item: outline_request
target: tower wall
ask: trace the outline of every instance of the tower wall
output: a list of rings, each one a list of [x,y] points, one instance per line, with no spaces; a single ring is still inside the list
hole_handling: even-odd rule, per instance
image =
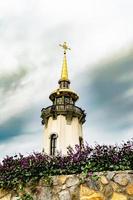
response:
[[[61,154],[66,154],[67,152],[67,148],[68,146],[75,147],[75,144],[79,144],[79,137],[83,137],[82,132],[82,125],[79,121],[77,117],[74,117],[70,120],[72,121],[68,121],[65,116],[61,115],[58,115],[55,121],[51,116],[48,120],[47,126],[44,127],[44,149],[47,154],[50,154],[50,139],[52,134],[56,134],[57,136],[56,151],[63,153]]]

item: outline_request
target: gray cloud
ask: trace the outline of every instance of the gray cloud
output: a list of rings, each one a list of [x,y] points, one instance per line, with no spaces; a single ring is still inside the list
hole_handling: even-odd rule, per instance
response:
[[[1,89],[3,93],[8,92],[8,91],[18,89],[16,88],[20,87],[20,84],[23,79],[28,73],[28,69],[24,67],[20,67],[19,69],[14,72],[10,72],[5,74],[2,74],[0,77],[0,89]]]
[[[35,132],[35,133],[39,131],[40,133],[41,131],[41,124],[40,113],[41,108],[39,107],[32,107],[26,110],[27,111],[22,112],[15,116],[11,118],[0,126],[0,144],[6,141],[10,140],[15,137],[22,135],[29,135]]]
[[[101,125],[108,130],[112,130],[115,131],[120,129],[121,131],[133,127],[133,89],[132,91],[133,85],[133,62],[132,51],[125,55],[121,55],[119,58],[115,58],[115,57],[110,60],[97,65],[97,67],[86,75],[85,76],[87,81],[89,78],[89,83],[85,85],[85,90],[87,97],[83,104],[88,104],[88,111],[90,117],[94,117],[93,121],[97,124]],[[90,103],[91,107],[89,107]]]

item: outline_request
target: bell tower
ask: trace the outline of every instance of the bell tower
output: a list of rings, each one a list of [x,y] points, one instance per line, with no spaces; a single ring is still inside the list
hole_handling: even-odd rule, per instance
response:
[[[71,49],[67,46],[66,42],[65,41],[63,45],[60,44],[64,51],[64,55],[60,80],[58,81],[59,85],[58,89],[57,89],[51,93],[49,97],[52,102],[52,105],[42,109],[41,114],[42,121],[42,125],[44,125],[44,150],[47,154],[52,155],[56,155],[57,152],[61,152],[62,154],[66,154],[67,152],[67,147],[69,146],[73,147],[77,144],[81,145],[82,141],[83,143],[83,138],[82,125],[85,121],[86,114],[84,112],[81,108],[76,106],[76,102],[79,98],[76,92],[70,89],[70,81],[68,77],[68,69],[67,64],[66,51]]]

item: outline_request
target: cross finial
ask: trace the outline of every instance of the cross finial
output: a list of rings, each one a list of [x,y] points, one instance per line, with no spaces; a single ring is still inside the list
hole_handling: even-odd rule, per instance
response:
[[[64,49],[64,54],[66,54],[66,50],[71,50],[67,45],[66,41],[65,43],[64,41],[63,45],[61,44],[58,45]]]

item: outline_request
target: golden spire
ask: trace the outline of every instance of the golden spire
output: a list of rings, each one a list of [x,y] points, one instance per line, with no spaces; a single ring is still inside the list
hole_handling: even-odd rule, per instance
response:
[[[60,43],[59,46],[61,46],[64,50],[64,55],[62,67],[61,78],[61,80],[68,80],[68,72],[67,65],[66,52],[67,50],[71,50],[70,49],[67,45],[65,41],[62,46]]]

